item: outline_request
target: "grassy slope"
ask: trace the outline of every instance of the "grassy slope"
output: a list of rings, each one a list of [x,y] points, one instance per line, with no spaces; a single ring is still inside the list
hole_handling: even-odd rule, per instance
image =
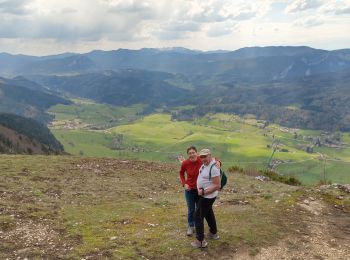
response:
[[[186,223],[186,208],[182,189],[178,181],[178,165],[161,163],[61,156],[0,156],[0,259],[26,258],[33,259],[45,258],[63,259],[102,258],[125,259],[189,259],[221,257],[228,259],[236,258],[236,251],[246,250],[252,255],[257,254],[261,247],[265,248],[288,236],[300,235],[300,229],[303,235],[309,234],[310,216],[298,207],[298,203],[309,196],[327,201],[332,205],[345,205],[347,211],[350,207],[350,196],[343,193],[343,200],[334,199],[341,192],[337,189],[323,194],[318,189],[312,190],[301,187],[297,188],[274,182],[260,182],[251,177],[235,173],[229,173],[229,182],[214,205],[221,237],[219,241],[210,241],[208,249],[202,251],[191,248],[189,244],[193,239],[185,237]]]
[[[112,125],[116,125],[120,124],[127,123],[138,118],[137,113],[141,113],[143,109],[143,105],[136,105],[125,108],[126,107],[117,107],[105,104],[100,104],[87,100],[73,99],[74,105],[57,105],[50,108],[48,112],[55,115],[55,119],[58,121],[64,121],[77,119],[87,124],[94,126]]]
[[[190,145],[195,145],[199,147],[208,147],[212,149],[215,155],[220,157],[226,163],[231,163],[248,164],[244,162],[254,162],[259,161],[263,164],[267,162],[267,158],[271,154],[271,150],[265,146],[271,143],[270,137],[265,137],[259,133],[259,129],[251,125],[232,122],[228,128],[218,124],[215,120],[211,119],[210,121],[203,120],[199,120],[195,122],[172,122],[169,115],[161,114],[155,114],[133,124],[119,126],[111,129],[111,132],[124,134],[136,144],[145,147],[150,147],[151,152],[159,150],[170,151],[180,154],[184,154],[184,148]],[[302,152],[295,154],[291,154],[287,158],[296,159],[300,159],[310,155]],[[277,158],[282,158],[287,157],[283,154],[279,154]]]
[[[71,154],[76,155],[96,156],[101,157],[115,157],[116,152],[110,149],[111,144],[113,139],[112,135],[103,131],[77,130],[72,130],[52,129],[52,131],[55,136],[65,147],[65,151]]]
[[[179,166],[148,162],[133,162],[102,159],[56,156],[0,156],[0,163],[0,214],[0,240],[0,258],[13,257],[45,258],[80,259],[87,256],[95,258],[103,256],[118,259],[141,259],[142,256],[153,259],[176,258],[185,259],[216,255],[232,257],[237,248],[245,248],[253,254],[257,253],[260,247],[270,245],[287,234],[293,234],[297,228],[302,228],[299,214],[292,214],[295,209],[293,205],[302,192],[293,187],[273,182],[264,183],[257,181],[250,177],[231,173],[229,184],[221,194],[215,207],[221,239],[210,243],[209,249],[204,251],[193,250],[189,245],[191,239],[185,237],[186,221],[186,209],[182,189],[179,185],[177,171]],[[239,201],[247,201],[245,206]],[[295,225],[289,225],[292,220]],[[290,214],[285,214],[287,209]]]
[[[339,149],[324,147],[314,147],[314,153],[318,155],[323,154],[327,156],[326,167],[326,179],[333,182],[344,183],[350,183],[350,176],[347,168],[350,166],[350,138],[349,133],[342,133],[342,141],[346,143],[346,147]],[[278,167],[278,170],[286,174],[292,174],[302,179],[304,183],[312,184],[323,178],[324,166],[324,162],[318,159],[316,160],[307,161],[299,163],[283,164]],[[303,140],[299,139],[295,140],[293,138],[293,134],[285,133],[277,130],[278,126],[272,126],[272,131],[283,143],[296,148],[301,144],[308,144]],[[320,131],[303,130],[299,130],[299,134],[306,136],[314,136],[319,135]],[[304,160],[309,159],[306,156]]]

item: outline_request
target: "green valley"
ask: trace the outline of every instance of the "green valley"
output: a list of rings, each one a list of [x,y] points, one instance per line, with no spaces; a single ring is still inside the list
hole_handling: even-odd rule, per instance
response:
[[[319,131],[284,128],[275,124],[268,125],[265,121],[255,119],[251,116],[241,117],[231,114],[210,114],[192,121],[180,121],[172,120],[170,114],[160,112],[141,117],[143,106],[137,105],[130,107],[117,107],[85,101],[75,100],[73,105],[57,105],[49,110],[56,118],[51,125],[51,129],[56,137],[64,146],[67,152],[76,155],[130,159],[138,159],[152,161],[176,162],[179,155],[185,156],[185,148],[193,144],[199,148],[206,147],[211,148],[214,154],[222,160],[224,167],[237,166],[255,171],[266,168],[274,149],[276,150],[271,161],[273,168],[280,173],[286,175],[296,176],[305,184],[312,184],[323,180],[342,183],[349,182],[350,178],[347,171],[350,155],[350,135],[343,133],[332,134]],[[315,145],[315,140],[320,140],[321,146]]]

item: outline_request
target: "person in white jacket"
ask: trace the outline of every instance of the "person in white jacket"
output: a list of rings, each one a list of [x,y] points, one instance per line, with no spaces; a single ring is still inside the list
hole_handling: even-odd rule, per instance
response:
[[[206,238],[209,239],[218,239],[219,237],[217,229],[216,221],[213,209],[213,204],[218,194],[218,190],[220,189],[220,169],[216,166],[216,162],[212,157],[209,149],[202,149],[199,154],[201,161],[202,159],[203,164],[199,170],[199,174],[197,180],[197,189],[199,197],[198,206],[196,209],[195,214],[196,240],[190,244],[197,248],[207,247],[207,243],[204,239],[204,218],[207,220],[209,228]]]

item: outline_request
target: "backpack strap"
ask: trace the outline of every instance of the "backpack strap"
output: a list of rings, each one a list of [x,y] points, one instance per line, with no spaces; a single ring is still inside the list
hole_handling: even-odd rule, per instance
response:
[[[209,173],[209,182],[211,179],[211,172],[214,165],[215,167],[215,163],[213,163],[210,168]]]

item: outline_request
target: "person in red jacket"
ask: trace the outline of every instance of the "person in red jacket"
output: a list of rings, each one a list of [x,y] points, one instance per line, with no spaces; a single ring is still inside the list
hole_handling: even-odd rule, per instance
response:
[[[180,174],[180,179],[181,183],[185,190],[185,198],[187,203],[188,211],[187,217],[188,223],[187,235],[192,236],[194,232],[195,221],[194,216],[195,208],[197,201],[198,203],[199,198],[197,190],[197,179],[199,172],[200,167],[202,166],[202,162],[198,156],[196,147],[192,146],[187,149],[188,159],[182,161],[182,162],[179,174]],[[186,177],[185,175],[186,172]]]
[[[194,212],[195,214],[196,204],[199,199],[197,188],[197,179],[199,174],[199,170],[203,164],[197,153],[196,147],[192,146],[187,149],[188,160],[187,158],[186,161],[183,157],[179,157],[179,160],[182,162],[179,174],[181,183],[185,190],[185,197],[187,204],[188,210],[187,219],[188,221],[187,236],[192,236],[194,232],[195,223]],[[221,166],[217,163],[218,167]]]

